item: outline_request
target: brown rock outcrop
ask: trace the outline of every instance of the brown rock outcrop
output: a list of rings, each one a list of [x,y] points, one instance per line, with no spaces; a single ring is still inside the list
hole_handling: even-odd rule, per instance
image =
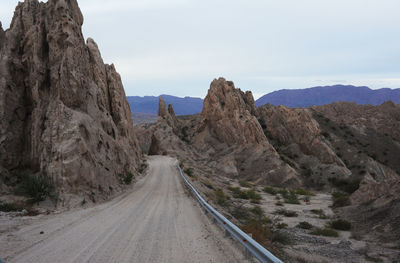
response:
[[[339,159],[335,153],[328,145],[321,134],[321,130],[317,121],[313,119],[312,114],[309,109],[298,108],[292,109],[282,106],[263,106],[258,109],[259,111],[260,119],[271,137],[277,140],[279,144],[287,145],[293,143],[298,144],[302,152],[307,155],[315,155],[322,163],[329,164],[335,163],[340,166],[344,166],[344,163]]]
[[[17,6],[10,28],[4,32],[0,31],[0,166],[9,171],[25,169],[35,173],[46,173],[54,179],[60,192],[77,192],[81,189],[95,188],[99,185],[107,186],[118,182],[117,173],[135,172],[140,158],[139,149],[133,128],[133,123],[130,110],[120,78],[113,65],[105,65],[95,42],[91,39],[84,41],[81,29],[83,18],[76,0],[50,0],[46,3],[35,0],[27,0]]]
[[[365,133],[366,129],[370,128],[382,134],[386,134],[398,141],[400,141],[400,105],[395,104],[391,101],[388,101],[378,106],[366,105],[359,105],[349,102],[341,102],[320,106],[316,106],[311,108],[337,123],[356,127],[360,132]]]
[[[224,78],[215,79],[211,84],[207,95],[204,101],[204,105],[201,114],[203,118],[203,122],[201,126],[201,133],[207,133],[216,138],[221,142],[231,145],[235,144],[242,145],[250,144],[268,146],[269,144],[257,119],[252,113],[257,112],[251,92],[243,93],[240,89],[236,89],[232,81],[226,81]]]

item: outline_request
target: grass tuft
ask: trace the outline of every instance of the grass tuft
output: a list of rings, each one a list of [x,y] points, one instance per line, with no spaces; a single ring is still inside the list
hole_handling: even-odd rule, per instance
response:
[[[339,235],[339,234],[336,230],[329,228],[318,228],[310,232],[310,234],[315,235],[331,237],[338,237]]]
[[[330,222],[329,221],[329,226],[334,229],[338,230],[347,231],[351,229],[351,223],[345,220],[341,219],[336,219],[338,220],[334,220]]]
[[[299,223],[296,225],[296,227],[304,229],[312,229],[313,227],[314,226],[309,223],[305,221],[303,221]]]

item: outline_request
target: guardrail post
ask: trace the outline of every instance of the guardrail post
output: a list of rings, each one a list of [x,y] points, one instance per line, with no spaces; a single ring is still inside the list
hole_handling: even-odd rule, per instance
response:
[[[245,249],[245,258],[247,259],[251,259],[252,255],[250,251],[246,248]],[[251,238],[252,237],[252,233],[247,233],[247,236],[248,234]]]

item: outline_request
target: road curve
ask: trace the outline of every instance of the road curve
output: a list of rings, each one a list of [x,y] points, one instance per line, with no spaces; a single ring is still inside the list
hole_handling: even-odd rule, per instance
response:
[[[0,258],[5,262],[104,262],[175,262],[245,262],[242,253],[230,240],[223,237],[222,232],[201,210],[184,188],[176,167],[176,160],[169,157],[153,156],[149,158],[149,167],[148,174],[137,182],[130,193],[117,198],[109,202],[86,209],[81,209],[56,215],[46,216],[35,220],[0,234]],[[44,234],[39,233],[44,230]]]

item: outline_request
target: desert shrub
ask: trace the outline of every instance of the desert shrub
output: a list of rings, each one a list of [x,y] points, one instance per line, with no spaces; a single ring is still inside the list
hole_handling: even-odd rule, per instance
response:
[[[351,194],[356,191],[359,187],[360,183],[360,180],[358,179],[353,180],[345,179],[340,179],[336,178],[332,177],[334,178],[329,178],[328,180],[333,186],[342,191],[347,193]],[[360,171],[360,175],[361,174],[367,173],[364,171]]]
[[[305,221],[303,221],[299,223],[296,225],[296,227],[304,229],[312,229],[313,227],[311,224]]]
[[[338,237],[339,235],[337,231],[333,229],[329,228],[316,228],[316,229],[310,232],[310,234],[315,235],[331,237]]]
[[[278,230],[279,231],[273,231],[271,239],[273,243],[279,243],[285,245],[290,245],[294,243],[290,236],[288,234]]]
[[[138,170],[139,173],[142,174],[148,166],[147,162],[144,160],[141,164]]]
[[[314,214],[319,215],[317,216],[321,219],[326,219],[327,217],[322,209],[313,209],[310,211]]]
[[[0,205],[0,211],[5,212],[12,212],[21,211],[25,208],[24,207],[21,203],[17,202],[9,203],[5,203],[1,202]]]
[[[35,202],[39,202],[44,200],[48,197],[51,197],[55,189],[54,184],[51,178],[47,174],[43,173],[37,175],[26,173],[20,173],[17,175],[20,183],[19,187],[15,191],[20,194],[25,194],[32,198],[30,201]]]
[[[185,168],[184,170],[184,174],[185,172],[189,177],[193,177],[194,173],[193,168]]]
[[[264,214],[264,213],[263,209],[259,206],[255,206],[249,210],[258,217],[262,217]]]
[[[283,215],[287,217],[297,217],[298,215],[295,211],[287,210],[283,208],[277,210],[273,213],[276,214]]]
[[[280,201],[279,201],[274,204],[277,206],[284,206],[284,204]]]
[[[124,174],[119,174],[120,182],[125,184],[127,185],[131,184],[132,180],[134,179],[134,175],[130,172],[128,172]]]
[[[230,212],[233,217],[242,222],[245,222],[249,220],[252,216],[250,211],[248,208],[241,206],[235,206]]]
[[[90,200],[94,203],[96,202],[95,193],[92,191],[89,195]]]
[[[263,188],[263,191],[267,193],[272,195],[276,195],[278,192],[276,191],[278,190],[272,187],[267,186]]]
[[[256,200],[260,200],[262,199],[261,195],[254,191],[256,190],[252,189],[247,191],[246,190],[246,194],[248,198],[249,199]]]
[[[271,231],[270,226],[263,224],[258,221],[253,219],[254,220],[249,220],[244,224],[240,227],[242,231],[249,234],[250,233],[253,239],[262,245],[267,248],[271,247],[271,241],[272,235]]]
[[[240,180],[239,183],[241,187],[247,187],[245,188],[253,187],[251,186],[253,185],[248,182],[244,180]]]
[[[339,191],[332,193],[333,206],[335,207],[339,207],[346,206],[350,204],[349,198],[349,194],[348,193],[340,192],[342,191]]]
[[[300,204],[300,201],[299,201],[295,192],[296,191],[291,190],[290,191],[283,195],[284,201],[285,203],[294,204]]]
[[[277,223],[276,226],[277,229],[286,229],[288,226],[288,224],[280,222],[281,223]]]
[[[217,189],[215,192],[216,203],[219,205],[224,206],[228,205],[227,198],[227,197],[223,191],[222,189]]]
[[[299,201],[295,190],[279,189],[277,191],[283,198],[285,203],[294,204],[300,204],[300,201]]]
[[[259,199],[260,201],[262,199],[261,195],[257,193],[254,189],[252,189],[245,191],[241,190],[241,188],[239,187],[233,187],[231,186],[227,188],[232,192],[233,197],[243,199],[252,199],[250,200],[254,203],[259,203]]]
[[[247,194],[246,192],[241,190],[240,187],[228,187],[228,191],[229,189],[232,193],[233,197],[243,199],[249,199]]]
[[[351,229],[351,223],[345,220],[341,219],[336,219],[338,220],[334,220],[329,223],[329,226],[334,229],[339,230],[347,231]]]
[[[277,189],[277,194],[278,192],[281,196],[282,194],[282,197],[286,197],[284,196],[288,195],[289,191],[288,193],[288,190],[284,189]]]
[[[261,204],[260,200],[252,199],[249,201],[253,204]]]

